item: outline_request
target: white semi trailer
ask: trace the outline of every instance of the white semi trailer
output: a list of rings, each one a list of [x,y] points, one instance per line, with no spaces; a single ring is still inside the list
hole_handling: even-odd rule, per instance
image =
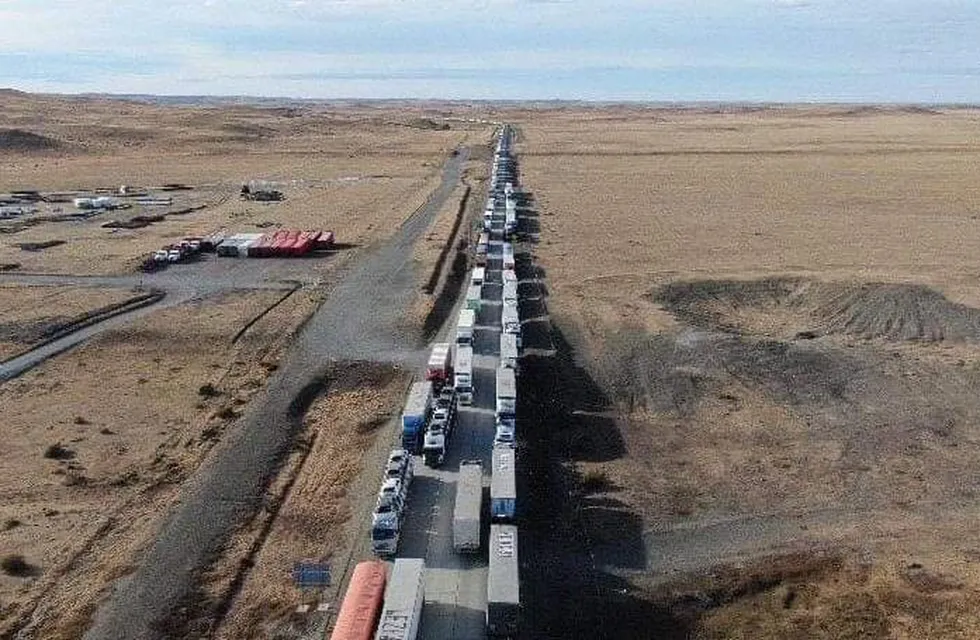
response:
[[[487,594],[486,629],[488,637],[517,637],[519,631],[520,613],[519,566],[518,555],[518,527],[511,525],[491,525]]]
[[[457,324],[456,335],[456,343],[460,345],[471,345],[473,340],[473,336],[475,321],[475,311],[471,309],[465,308],[460,311]]]
[[[512,334],[501,332],[499,342],[500,366],[514,370],[515,374],[519,373],[518,364],[519,353],[516,336]]]
[[[453,544],[456,551],[462,553],[474,553],[479,551],[480,545],[483,485],[483,473],[481,461],[463,461],[460,466],[453,517]]]
[[[374,640],[413,640],[417,638],[424,597],[424,561],[420,559],[398,558],[394,562],[385,593],[384,602]]]
[[[510,368],[499,366],[496,372],[496,419],[498,423],[506,423],[513,424],[516,419],[517,392],[515,372]]]
[[[457,400],[460,405],[468,405],[472,404],[473,398],[473,350],[471,346],[467,345],[457,345],[456,364],[454,372],[454,385],[457,395]]]

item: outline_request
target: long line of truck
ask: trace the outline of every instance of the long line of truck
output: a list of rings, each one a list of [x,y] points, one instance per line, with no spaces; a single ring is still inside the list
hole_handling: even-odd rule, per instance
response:
[[[484,299],[492,247],[500,246],[502,296],[500,306],[499,362],[495,372],[494,414],[496,429],[491,455],[489,516],[491,523],[487,585],[486,633],[490,636],[514,637],[519,632],[520,598],[517,515],[517,381],[521,344],[518,283],[512,239],[517,231],[517,166],[510,153],[512,130],[506,126],[501,130],[494,156],[487,209],[464,304],[450,342],[434,344],[421,379],[411,385],[401,417],[400,448],[390,452],[372,518],[371,547],[381,557],[396,556],[417,455],[427,467],[443,465],[458,416],[457,405],[468,406],[474,402],[474,358],[476,314],[497,305]],[[414,640],[418,631],[424,599],[424,560],[397,558],[388,577],[382,563],[363,563],[355,569],[332,638],[343,640],[373,637],[377,640]],[[453,548],[460,554],[480,553],[484,506],[484,466],[478,459],[460,462],[452,520]],[[384,588],[384,599],[377,595]]]

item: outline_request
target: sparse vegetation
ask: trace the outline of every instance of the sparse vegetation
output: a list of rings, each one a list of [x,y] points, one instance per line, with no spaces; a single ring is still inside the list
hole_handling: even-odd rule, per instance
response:
[[[44,457],[48,459],[59,460],[72,460],[76,455],[74,451],[65,446],[62,443],[58,442],[48,446],[44,452]]]
[[[0,560],[0,569],[7,575],[18,577],[27,577],[33,574],[36,569],[21,555],[7,555]]]
[[[218,396],[222,393],[211,383],[207,383],[200,386],[198,390],[198,395],[209,398]]]

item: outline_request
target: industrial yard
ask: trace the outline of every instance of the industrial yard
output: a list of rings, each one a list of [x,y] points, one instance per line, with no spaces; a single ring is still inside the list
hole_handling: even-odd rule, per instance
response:
[[[974,533],[980,350],[980,138],[977,111],[861,107],[542,107],[417,104],[179,107],[98,98],[70,99],[0,91],[0,149],[0,327],[0,402],[4,415],[0,460],[0,638],[349,638],[365,630],[350,608],[373,610],[370,632],[409,618],[414,637],[629,638],[973,638],[980,604],[979,537]],[[299,567],[330,567],[330,581],[299,588]]]

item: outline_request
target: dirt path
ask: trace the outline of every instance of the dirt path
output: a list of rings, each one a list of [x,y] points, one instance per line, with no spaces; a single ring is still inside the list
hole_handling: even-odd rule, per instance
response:
[[[446,161],[440,186],[389,242],[370,253],[352,267],[307,325],[260,397],[252,403],[235,436],[228,439],[185,490],[185,496],[134,573],[119,580],[107,602],[99,610],[86,638],[101,639],[182,637],[182,606],[193,593],[197,575],[215,559],[234,527],[248,519],[260,505],[262,495],[292,445],[306,409],[322,384],[321,373],[330,359],[422,360],[417,333],[402,323],[402,313],[414,293],[411,260],[414,245],[455,187],[469,152],[463,148]]]

